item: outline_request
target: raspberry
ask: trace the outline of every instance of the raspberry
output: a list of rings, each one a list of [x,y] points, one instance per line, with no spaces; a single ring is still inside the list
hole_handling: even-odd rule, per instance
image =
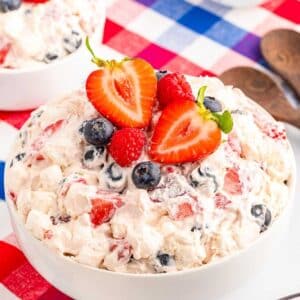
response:
[[[97,226],[109,221],[112,217],[116,209],[115,208],[114,204],[110,201],[105,200],[98,198],[100,199],[93,199],[92,204],[92,209],[90,213],[90,218],[92,223],[96,226]]]
[[[161,79],[158,83],[158,85],[157,96],[160,103],[161,107],[165,107],[168,104],[177,100],[188,100],[195,101],[195,99],[192,93],[192,90],[189,84],[186,80],[184,76],[178,73],[171,73],[173,74],[168,74]]]
[[[112,137],[111,142],[108,149],[110,154],[119,165],[124,167],[129,165],[133,162],[137,160],[140,156],[146,141],[144,132],[142,130],[134,128],[124,128],[114,133]]]

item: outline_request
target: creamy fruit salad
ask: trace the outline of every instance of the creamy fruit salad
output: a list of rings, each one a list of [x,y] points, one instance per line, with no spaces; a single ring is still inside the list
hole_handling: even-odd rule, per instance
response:
[[[155,72],[148,63],[140,59],[126,59],[120,62],[102,60],[94,56],[93,61],[101,67],[88,77],[85,90],[78,91],[48,104],[35,111],[20,132],[7,167],[6,180],[6,189],[27,229],[38,239],[59,254],[82,264],[113,271],[136,273],[167,273],[197,267],[213,262],[247,247],[272,225],[284,209],[289,198],[292,169],[291,151],[283,125],[275,121],[264,111],[250,100],[239,90],[226,86],[216,78],[202,77],[190,77],[175,73]]]
[[[47,64],[51,63],[72,53],[80,47],[86,35],[92,35],[98,26],[104,22],[104,9],[102,0],[6,0],[0,0],[0,68],[17,69]]]

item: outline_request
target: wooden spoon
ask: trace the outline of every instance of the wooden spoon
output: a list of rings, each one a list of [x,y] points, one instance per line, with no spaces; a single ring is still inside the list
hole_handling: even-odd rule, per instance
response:
[[[267,62],[272,68],[276,72],[283,78],[288,82],[295,92],[300,99],[300,33],[292,30],[286,29],[278,29],[269,32],[262,38],[260,46],[262,54]]]
[[[220,78],[225,84],[234,86],[240,89],[249,97],[266,109],[277,120],[289,123],[299,128],[300,128],[300,109],[293,108],[285,96],[283,92],[274,81],[274,80],[264,73],[256,69],[249,67],[237,67],[228,70],[221,74]]]

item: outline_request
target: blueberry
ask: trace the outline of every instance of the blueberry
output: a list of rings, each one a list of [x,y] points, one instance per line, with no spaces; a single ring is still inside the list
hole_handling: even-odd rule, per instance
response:
[[[170,255],[166,253],[161,253],[160,251],[157,255],[157,258],[162,266],[167,266],[169,264],[170,260]]]
[[[5,13],[10,11],[17,10],[21,5],[22,0],[0,0],[0,12],[1,12]]]
[[[46,54],[43,61],[48,64],[49,63],[53,62],[54,60],[58,59],[59,56],[57,54],[49,52],[49,53]]]
[[[99,147],[92,145],[88,145],[90,146],[86,146],[83,153],[83,163],[86,167],[91,169],[100,167],[101,170],[104,166],[105,161],[106,163],[106,150],[104,146],[99,146]]]
[[[166,70],[160,70],[156,72],[156,76],[158,81],[164,77],[164,76],[168,74],[168,71]]]
[[[10,168],[13,166],[14,162],[14,160],[19,161],[20,161],[25,157],[26,153],[25,152],[21,153],[20,153],[15,156],[14,159],[13,158],[10,164]]]
[[[114,129],[113,125],[107,119],[103,118],[95,118],[97,119],[93,119],[86,122],[83,129],[83,133],[85,138],[88,143],[98,146],[102,146],[108,144],[113,133]]]
[[[106,173],[112,181],[118,181],[122,179],[123,175],[122,169],[115,163],[111,163],[108,167],[106,171]]]
[[[202,230],[202,226],[200,225],[196,225],[191,228],[191,232],[200,231]]]
[[[152,189],[157,186],[160,180],[161,176],[160,169],[158,165],[153,163],[149,161],[145,162],[142,162],[137,164],[134,168],[132,174],[132,179],[136,187],[142,189]]]
[[[251,207],[251,213],[256,219],[258,223],[261,227],[261,232],[265,231],[271,223],[272,217],[271,211],[263,204],[256,204]]]
[[[215,98],[210,96],[206,96],[204,99],[204,106],[212,112],[218,112],[222,111],[222,106],[220,102],[216,99]]]
[[[194,170],[193,170],[189,177],[189,180],[190,184],[193,188],[198,189],[204,192],[205,191],[209,193],[209,194],[213,194],[216,193],[219,187],[216,176],[215,176],[210,168],[206,167],[202,168],[200,167]]]
[[[68,36],[63,38],[63,42],[64,48],[65,49],[67,53],[72,53],[81,46],[82,43],[82,39],[78,31],[72,30],[71,34]]]

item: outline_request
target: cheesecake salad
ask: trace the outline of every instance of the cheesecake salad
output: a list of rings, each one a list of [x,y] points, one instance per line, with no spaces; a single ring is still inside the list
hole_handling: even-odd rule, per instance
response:
[[[102,0],[0,0],[0,68],[15,69],[19,69],[48,64],[56,61],[76,51],[83,43],[85,36],[94,34],[99,26],[103,27],[105,17],[104,14],[104,5]]]
[[[58,254],[79,263],[111,271],[137,273],[168,273],[203,266],[246,248],[270,227],[285,209],[290,196],[289,185],[292,179],[292,152],[283,126],[245,96],[240,90],[225,85],[216,78],[202,77],[190,77],[175,73],[155,72],[148,63],[140,59],[127,59],[121,62],[97,60],[101,68],[90,75],[86,84],[86,90],[81,90],[49,103],[35,111],[20,132],[12,151],[6,174],[6,190],[20,217],[31,234]]]

